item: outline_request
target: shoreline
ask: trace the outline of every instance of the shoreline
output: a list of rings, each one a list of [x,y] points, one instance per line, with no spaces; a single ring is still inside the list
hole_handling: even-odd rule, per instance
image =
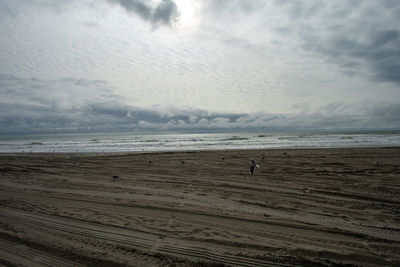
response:
[[[348,149],[352,150],[367,149],[400,149],[400,145],[398,146],[369,146],[335,147],[301,147],[279,148],[247,148],[217,149],[210,149],[176,150],[133,151],[109,152],[16,152],[12,153],[4,152],[0,152],[0,157],[5,156],[35,155],[42,156],[107,156],[132,155],[164,154],[187,153],[217,152],[215,153],[226,152],[230,152],[253,151],[257,152],[264,151],[280,151],[285,150],[289,151],[310,150],[344,150]]]
[[[400,145],[396,146],[349,146],[321,147],[299,147],[265,148],[224,148],[200,149],[178,150],[163,150],[141,151],[128,151],[106,152],[41,152],[0,152],[0,156],[17,155],[86,155],[90,156],[99,155],[128,155],[153,154],[157,154],[188,153],[215,152],[221,152],[225,151],[229,152],[252,151],[269,151],[294,150],[292,151],[301,150],[329,150],[336,149],[340,150],[353,149],[399,149]]]
[[[369,147],[383,147],[400,146],[400,134],[396,133],[378,134],[365,133],[355,134],[324,134],[318,133],[306,135],[306,134],[286,133],[288,134],[273,134],[269,135],[259,134],[251,134],[235,135],[231,134],[165,135],[150,136],[146,135],[140,135],[133,137],[128,135],[122,136],[117,135],[113,136],[99,137],[94,136],[59,137],[58,138],[17,140],[0,141],[0,153],[104,153],[139,153],[189,151],[227,150],[272,149],[293,149],[326,148]]]

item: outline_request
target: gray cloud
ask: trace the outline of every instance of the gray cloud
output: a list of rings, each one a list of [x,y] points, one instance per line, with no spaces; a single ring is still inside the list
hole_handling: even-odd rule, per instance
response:
[[[116,97],[112,92],[113,90],[105,81],[74,78],[65,78],[54,80],[44,80],[33,77],[31,78],[23,78],[12,75],[0,74],[0,103],[5,104],[20,104],[24,105],[28,104],[45,107],[56,107],[63,109],[69,109],[78,108],[88,103],[109,101],[113,101]]]
[[[366,72],[370,80],[378,82],[390,82],[400,85],[400,42],[399,34],[400,28],[398,21],[398,12],[400,12],[400,2],[395,2],[385,1],[385,5],[379,2],[371,1],[353,2],[342,3],[340,7],[333,5],[322,7],[313,11],[306,16],[299,11],[296,14],[301,17],[298,22],[300,27],[297,28],[303,42],[303,47],[307,50],[316,52],[326,57],[328,61],[339,65],[345,73],[364,75],[362,74]],[[366,70],[361,67],[366,65]]]
[[[302,112],[295,114],[270,114],[262,113],[248,114],[212,113],[197,109],[182,109],[154,110],[147,108],[140,108],[124,103],[122,98],[114,95],[105,81],[68,78],[57,80],[43,80],[35,78],[28,79],[15,76],[0,74],[0,134],[27,133],[84,132],[90,131],[105,132],[128,131],[156,132],[161,131],[196,132],[257,131],[280,131],[284,130],[299,131],[304,130],[383,129],[400,129],[400,104],[394,103],[380,103],[370,102],[349,104],[337,103],[330,103],[312,112]],[[79,90],[79,99],[73,99],[74,95]]]
[[[223,25],[224,30],[229,29],[225,34],[235,34],[247,25],[246,20],[257,17],[259,25],[255,25],[247,31],[258,29],[260,34],[270,31],[276,34],[272,38],[279,36],[276,40],[269,40],[265,45],[275,44],[295,47],[299,46],[308,51],[314,52],[314,56],[323,58],[328,62],[336,65],[345,73],[353,75],[367,76],[369,80],[376,82],[389,82],[400,85],[400,36],[400,26],[398,16],[400,9],[400,1],[375,1],[371,0],[359,1],[320,1],[316,0],[302,1],[251,1],[233,0],[231,1],[206,1],[205,11],[208,15],[204,21],[205,24],[211,19],[210,25]],[[261,52],[263,42],[254,42],[258,45],[258,49],[248,45],[249,49],[253,51]],[[244,40],[240,42],[230,42],[234,46],[240,46],[248,40]],[[248,37],[244,35],[239,37],[244,39]],[[225,27],[227,22],[230,27]],[[268,49],[268,45],[264,49]]]
[[[226,16],[232,17],[238,15],[250,15],[255,12],[256,12],[265,5],[265,1],[255,0],[251,1],[245,0],[221,0],[217,1],[211,0],[202,1],[208,13],[210,11],[212,15],[217,17]]]
[[[17,11],[9,6],[10,4],[10,3],[0,2],[0,19],[2,18],[3,14],[10,17],[15,18]],[[15,4],[15,3],[11,3],[12,4],[16,5]],[[12,2],[14,2],[13,0]]]
[[[399,75],[400,29],[397,16],[400,6],[397,1],[318,1],[206,0],[188,13],[186,25],[177,24],[176,31],[156,34],[140,29],[146,23],[156,28],[162,25],[172,25],[179,15],[176,4],[171,0],[138,0],[68,1],[36,0],[32,1],[0,1],[1,39],[0,55],[3,66],[0,76],[0,133],[87,131],[180,131],[184,132],[219,131],[263,131],[368,128],[400,129],[398,95]],[[159,108],[171,105],[186,105],[203,109],[177,108]],[[209,110],[228,110],[241,113],[218,112],[210,113]],[[340,71],[357,77],[344,77]],[[139,21],[134,19],[127,23],[134,15]]]
[[[149,5],[149,1],[139,0],[108,0],[109,2],[118,4],[130,13],[133,13],[139,16],[144,20],[152,23],[155,28],[161,25],[171,25],[179,18],[179,13],[176,5],[173,1],[169,0],[162,0],[158,5],[154,6]]]
[[[339,63],[343,71],[347,71],[352,70],[357,73],[361,66],[366,65],[371,75],[372,80],[380,82],[393,82],[400,85],[400,44],[399,31],[386,29],[388,30],[372,31],[365,34],[367,36],[366,41],[357,41],[354,37],[339,35],[335,36],[330,40],[325,42],[317,41],[318,36],[306,40],[305,48],[316,51],[328,57],[329,61]]]

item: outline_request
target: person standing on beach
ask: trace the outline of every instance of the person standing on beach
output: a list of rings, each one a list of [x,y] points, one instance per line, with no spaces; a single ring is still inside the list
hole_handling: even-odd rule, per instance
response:
[[[252,175],[254,174],[255,168],[259,168],[259,164],[257,164],[255,160],[251,158],[250,159],[250,170]]]

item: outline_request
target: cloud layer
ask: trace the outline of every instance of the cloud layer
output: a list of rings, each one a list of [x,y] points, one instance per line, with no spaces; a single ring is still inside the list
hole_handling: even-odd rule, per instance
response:
[[[256,42],[261,44],[271,40],[282,45],[299,45],[304,49],[324,58],[330,63],[335,64],[345,73],[350,74],[365,75],[371,80],[378,82],[393,82],[400,86],[400,79],[398,74],[400,69],[400,29],[398,15],[400,11],[400,3],[396,1],[375,1],[371,0],[357,1],[320,1],[316,0],[298,1],[264,1],[260,0],[250,1],[239,0],[225,1],[205,1],[204,10],[204,24],[214,24],[218,27],[229,29],[229,33],[244,41],[252,43]],[[253,32],[259,32],[258,36],[252,36]],[[364,67],[369,73],[363,73]],[[262,37],[269,34],[268,39]]]
[[[69,1],[33,0],[29,1],[0,1],[0,132],[5,133],[29,132],[83,131],[261,131],[368,128],[400,128],[398,116],[400,101],[400,44],[399,1],[359,1],[321,1],[317,0],[295,1],[232,0],[228,1],[198,0],[95,0]]]
[[[120,131],[143,132],[219,132],[242,131],[252,132],[257,131],[271,132],[275,131],[305,131],[316,130],[375,129],[379,128],[392,129],[400,129],[400,104],[392,103],[356,103],[352,105],[346,105],[338,103],[331,103],[312,113],[282,114],[272,114],[260,113],[254,114],[212,113],[202,110],[171,108],[167,109],[157,108],[151,109],[139,108],[125,104],[121,98],[113,94],[113,91],[105,81],[68,78],[60,80],[25,79],[9,75],[0,75],[0,134],[27,133],[86,132],[92,131],[101,132],[116,132]]]

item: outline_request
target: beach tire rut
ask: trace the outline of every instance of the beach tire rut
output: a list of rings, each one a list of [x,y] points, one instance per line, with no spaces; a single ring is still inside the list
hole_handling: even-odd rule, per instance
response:
[[[85,266],[77,263],[78,262],[69,261],[62,257],[58,257],[47,253],[43,251],[32,248],[26,245],[13,242],[8,240],[0,239],[0,258],[4,261],[9,262],[13,262],[17,258],[21,265],[30,266]]]
[[[95,240],[101,242],[111,243],[139,250],[145,253],[154,254],[160,254],[188,260],[194,262],[207,262],[220,263],[229,266],[243,266],[247,267],[258,266],[293,266],[293,264],[288,264],[241,255],[238,249],[217,244],[213,244],[197,241],[188,241],[137,231],[127,229],[114,226],[106,226],[88,222],[55,216],[42,214],[35,214],[25,211],[1,207],[0,212],[3,221],[7,220],[21,224],[27,224],[48,233],[55,232],[67,235],[72,239]],[[43,262],[49,262],[49,266],[60,266],[56,257],[47,257],[42,253],[37,253],[41,258]],[[2,241],[1,245],[5,248],[4,251],[12,249],[12,244],[6,241]],[[32,250],[22,250],[25,256],[36,253]],[[261,252],[260,257],[264,256]]]

